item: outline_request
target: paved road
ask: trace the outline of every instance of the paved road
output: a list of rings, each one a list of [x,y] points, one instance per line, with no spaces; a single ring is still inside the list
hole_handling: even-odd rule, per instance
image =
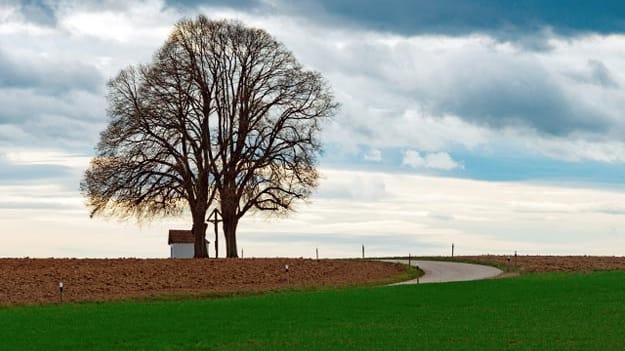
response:
[[[406,284],[429,283],[464,281],[486,279],[496,277],[504,272],[494,267],[482,265],[474,264],[452,262],[434,261],[424,261],[420,260],[411,262],[412,265],[417,266],[425,272],[424,276],[420,277],[418,283],[416,279],[398,283],[396,285]],[[408,264],[408,260],[384,260],[388,262],[398,262]]]

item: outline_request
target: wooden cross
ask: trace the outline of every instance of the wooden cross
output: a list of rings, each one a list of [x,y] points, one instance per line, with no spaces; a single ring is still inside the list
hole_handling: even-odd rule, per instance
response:
[[[224,220],[217,218],[219,217],[223,218],[219,210],[218,209],[214,209],[208,217],[207,222],[210,222],[214,224],[215,242],[215,258],[218,258],[218,223],[223,221]]]

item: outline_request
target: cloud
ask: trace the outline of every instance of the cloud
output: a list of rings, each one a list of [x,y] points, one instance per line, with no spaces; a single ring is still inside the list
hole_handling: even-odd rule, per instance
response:
[[[589,59],[587,63],[587,69],[580,72],[572,72],[570,75],[573,79],[583,83],[592,84],[602,87],[607,88],[619,88],[620,85],[618,83],[615,79],[613,75],[601,60]]]
[[[68,192],[77,197],[78,186],[80,179],[90,160],[89,156],[48,149],[7,148],[4,152],[0,147],[0,187],[4,185],[9,187],[4,189],[5,193],[0,192],[0,198],[5,204],[3,208],[12,208],[8,203],[15,204],[18,209],[30,204],[38,198],[49,197],[48,187],[41,193],[21,193],[20,186],[38,187],[43,186],[53,187],[55,192],[61,190]],[[22,194],[18,199],[6,194]],[[50,208],[55,208],[55,202],[48,203]]]
[[[330,81],[342,106],[341,116],[326,129],[326,140],[352,150],[359,144],[371,145],[377,148],[406,147],[435,152],[461,148],[471,150],[505,137],[507,141],[526,146],[528,140],[558,138],[583,143],[625,141],[625,120],[620,112],[625,108],[625,92],[612,88],[624,78],[618,72],[625,69],[616,48],[625,43],[625,36],[581,36],[565,40],[555,37],[550,38],[551,51],[538,53],[526,51],[483,35],[459,37],[433,36],[418,36],[408,37],[353,30],[326,31],[309,22],[303,22],[291,27],[287,20],[278,27],[255,18],[245,18],[255,25],[267,28],[285,42],[305,64],[321,71]],[[570,71],[581,71],[596,83],[570,79]],[[589,62],[588,52],[601,55],[602,66]],[[304,44],[298,39],[310,32],[318,33]],[[560,158],[553,154],[544,154],[549,157]]]
[[[357,201],[378,201],[385,198],[388,195],[386,191],[386,186],[384,182],[381,178],[361,177],[356,174],[345,174],[340,178],[336,178],[329,182],[322,180],[321,184],[315,192],[315,198],[350,200]]]
[[[350,243],[377,243],[385,240],[390,246],[379,249],[382,255],[408,250],[439,255],[453,242],[466,253],[509,253],[517,250],[523,254],[560,254],[567,253],[590,254],[621,254],[613,245],[625,242],[619,233],[610,229],[625,224],[621,206],[625,193],[619,191],[539,185],[515,182],[490,182],[378,172],[358,172],[323,169],[322,186],[357,190],[361,187],[348,181],[356,177],[364,183],[379,181],[385,184],[386,197],[364,201],[354,201],[348,198],[315,198],[310,206],[294,216],[280,221],[280,225],[251,217],[241,222],[240,239],[251,241],[246,244],[246,252],[256,250],[256,245],[267,239],[267,233],[276,233],[275,242],[273,251],[283,246],[291,249],[296,245],[297,255],[313,256],[315,244],[319,246],[321,252],[333,251],[338,255],[349,255]],[[292,240],[301,236],[305,244],[298,245]],[[273,249],[263,246],[258,252]]]
[[[56,17],[53,3],[49,1],[32,1],[14,2],[18,4],[19,10],[23,17],[28,19],[28,20],[41,25],[49,26],[53,26],[56,21]],[[8,0],[9,2],[12,0]]]
[[[146,62],[163,42],[172,26],[183,15],[179,12],[165,8],[162,1],[146,1],[129,3],[124,1],[111,1],[104,3],[97,1],[64,1],[54,2],[20,4],[15,2],[4,7],[0,5],[0,70],[0,104],[4,107],[0,113],[0,147],[61,148],[91,154],[99,133],[106,124],[105,82],[126,65]],[[39,7],[43,6],[53,12],[54,22],[49,21],[45,23],[27,15],[24,9],[25,5]],[[132,41],[126,42],[116,40],[119,28],[126,28],[131,34]],[[119,23],[106,22],[106,18],[121,18]],[[89,33],[89,27],[96,28],[99,24],[98,31]],[[109,14],[109,17],[98,18],[99,13]]]
[[[106,103],[103,96],[81,91],[72,91],[62,96],[53,96],[27,89],[0,88],[0,104],[4,107],[0,112],[0,134],[8,134],[7,139],[0,139],[0,146],[9,147],[17,147],[80,148],[85,152],[92,150],[97,140],[98,133],[104,128]]]
[[[26,32],[33,35],[41,35],[49,32],[49,27],[54,21],[54,15],[49,7],[38,2],[32,2],[25,4],[17,0],[5,0],[0,6],[0,34],[20,32]]]
[[[477,46],[474,50],[463,50],[463,57],[456,57],[460,52],[450,52],[447,71],[444,75],[440,70],[439,80],[433,80],[426,90],[424,85],[415,87],[430,113],[437,115],[449,114],[459,116],[464,120],[496,129],[507,127],[530,128],[546,134],[565,135],[577,130],[600,133],[608,129],[611,123],[608,116],[586,104],[583,100],[574,100],[565,93],[551,72],[540,63],[529,57],[525,57]],[[460,61],[472,68],[469,70],[463,69]],[[443,69],[435,64],[434,70]]]
[[[485,34],[504,42],[509,41],[526,48],[543,50],[549,48],[549,32],[561,36],[578,36],[590,33],[609,34],[620,33],[625,30],[622,18],[625,13],[625,5],[617,0],[611,1],[605,6],[597,6],[591,2],[579,2],[568,4],[535,0],[511,4],[507,2],[495,2],[486,0],[468,1],[447,0],[437,1],[418,0],[414,1],[394,0],[382,2],[371,0],[346,0],[342,1],[322,0],[311,0],[297,6],[288,6],[293,13],[303,16],[316,15],[324,20],[369,30],[394,33],[405,36],[428,35],[463,36],[474,34]],[[277,7],[285,6],[286,1],[279,1]],[[566,16],[561,15],[566,11]]]
[[[55,180],[57,181],[65,178],[72,177],[71,169],[67,167],[55,165],[14,165],[5,161],[0,160],[0,183],[5,184],[22,184],[33,181],[40,182]]]
[[[402,166],[407,166],[415,169],[424,168],[449,171],[461,167],[448,153],[444,152],[429,153],[422,156],[418,151],[410,150],[406,150],[402,162]]]
[[[92,65],[85,64],[79,61],[71,60],[62,60],[44,55],[33,57],[29,55],[10,57],[6,51],[0,49],[0,89],[7,88],[30,89],[41,92],[47,95],[58,96],[74,90],[103,94],[104,80],[100,72]]]
[[[368,161],[379,162],[382,160],[382,154],[381,150],[373,148],[374,149],[369,149],[369,151],[364,155],[364,159]]]
[[[426,167],[435,169],[446,170],[450,170],[461,167],[460,165],[454,161],[448,153],[442,152],[432,153],[427,155],[425,159],[425,163]]]
[[[604,87],[613,88],[618,88],[619,84],[615,81],[611,73],[607,68],[601,61],[597,60],[589,60],[588,64],[591,70],[591,81]]]
[[[69,11],[65,9],[59,16],[59,27],[73,35],[100,40],[122,43],[138,43],[142,40],[154,41],[158,39],[165,39],[171,30],[172,25],[179,20],[180,13],[173,9],[168,8],[160,1],[143,1],[125,5],[121,8],[109,7],[99,9],[95,6],[75,6]]]
[[[590,141],[581,139],[553,138],[527,138],[527,147],[535,150],[543,154],[556,159],[574,162],[591,161],[595,161],[609,163],[625,163],[625,142],[610,140],[600,140]]]
[[[18,151],[9,151],[5,152],[5,158],[16,165],[56,165],[73,168],[77,168],[79,169],[87,167],[91,158],[83,155],[71,154],[64,152],[52,150],[20,150]]]
[[[43,126],[73,144],[94,145],[98,128],[103,127],[105,105],[102,90],[105,80],[126,65],[146,62],[165,39],[172,25],[183,16],[195,16],[199,10],[215,18],[237,18],[248,24],[267,29],[290,48],[305,66],[318,70],[327,77],[343,107],[339,117],[324,130],[325,142],[339,144],[346,150],[357,150],[357,144],[381,150],[389,147],[412,148],[429,152],[444,152],[481,147],[492,144],[499,135],[513,136],[518,144],[527,145],[527,140],[559,138],[583,143],[625,141],[625,123],[620,113],[625,105],[625,94],[616,89],[623,78],[618,72],[625,71],[617,50],[625,40],[622,36],[589,35],[581,28],[574,37],[563,39],[547,32],[543,33],[552,50],[537,53],[499,40],[495,33],[506,29],[493,21],[491,30],[475,30],[487,25],[467,23],[509,12],[499,6],[490,11],[467,3],[455,6],[448,2],[433,5],[425,2],[402,4],[404,13],[419,8],[413,15],[427,19],[424,29],[438,22],[441,30],[378,31],[366,21],[358,22],[359,11],[376,7],[374,2],[364,2],[351,19],[361,24],[353,27],[338,20],[348,15],[340,4],[321,2],[291,5],[278,1],[228,3],[220,1],[202,3],[190,1],[179,7],[170,2],[151,0],[133,3],[124,2],[70,1],[41,4],[54,14],[55,26],[28,19],[17,3],[3,26],[15,28],[0,37],[5,85],[1,95],[11,99],[0,114],[0,122],[15,130],[45,141]],[[459,9],[482,12],[488,16],[475,19],[459,18],[456,24],[434,14],[452,13]],[[25,23],[45,30],[45,34],[22,30]],[[399,10],[387,8],[376,15],[381,19]],[[540,7],[539,13],[554,11],[547,6],[533,4],[527,8]],[[46,121],[69,122],[69,127],[55,127]],[[82,124],[81,113],[88,118],[92,127]],[[457,25],[456,33],[443,30]],[[540,16],[536,16],[538,23],[549,23]],[[300,6],[311,16],[302,17]],[[575,72],[584,79],[574,79],[571,72]]]
[[[420,168],[425,166],[425,161],[423,157],[419,154],[419,152],[412,150],[408,150],[404,153],[404,157],[402,161],[402,165],[408,166],[412,168]]]
[[[17,184],[30,183],[40,181],[44,181],[59,180],[72,175],[71,168],[59,165],[15,164],[1,154],[0,155],[0,184]]]

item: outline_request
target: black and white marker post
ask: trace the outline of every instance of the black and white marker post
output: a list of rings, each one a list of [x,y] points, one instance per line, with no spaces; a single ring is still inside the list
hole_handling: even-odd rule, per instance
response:
[[[285,266],[285,271],[287,282],[287,284],[290,284],[289,277],[289,266],[287,263]]]
[[[63,303],[63,296],[64,286],[63,282],[59,282],[60,301],[60,303]]]

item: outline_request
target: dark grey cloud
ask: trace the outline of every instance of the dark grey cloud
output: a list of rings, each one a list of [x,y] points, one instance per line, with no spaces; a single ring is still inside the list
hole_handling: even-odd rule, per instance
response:
[[[338,53],[329,52],[320,59],[322,67],[331,74],[337,88],[342,90],[348,98],[355,96],[366,102],[363,108],[378,108],[381,112],[359,110],[360,106],[351,104],[350,100],[344,101],[344,111],[350,114],[345,124],[355,134],[362,136],[362,140],[373,140],[380,125],[387,125],[390,116],[401,115],[407,110],[416,110],[430,116],[456,116],[469,123],[494,129],[517,128],[536,130],[540,134],[563,136],[580,133],[602,135],[613,129],[622,130],[618,116],[619,111],[611,106],[596,104],[591,94],[603,94],[612,105],[622,105],[614,88],[620,86],[617,78],[601,60],[587,60],[585,53],[566,58],[562,52],[536,54],[496,43],[488,39],[470,38],[459,41],[453,39],[417,38],[401,40],[393,44],[355,41],[346,42]],[[378,119],[378,124],[361,117],[366,112],[372,120]],[[445,41],[449,41],[449,47],[444,49]],[[552,54],[559,59],[550,59]],[[398,118],[396,123],[404,123]]]
[[[56,18],[55,5],[56,1],[52,0],[4,0],[4,4],[17,8],[20,14],[29,22],[44,26],[52,27],[56,25],[57,17]]]
[[[97,93],[103,91],[104,84],[105,80],[101,73],[94,67],[77,61],[52,59],[43,56],[35,57],[28,57],[12,58],[5,52],[0,49],[0,88],[24,88],[42,91],[50,95],[61,95],[72,90],[81,90]]]
[[[104,97],[98,94],[93,94],[82,92],[72,92],[62,96],[52,96],[43,94],[27,89],[6,89],[0,89],[0,106],[4,106],[0,111],[0,151],[4,147],[20,145],[32,148],[61,148],[73,152],[91,152],[97,140],[98,133],[103,129],[106,122]]]
[[[252,12],[258,9],[273,13],[289,13],[309,17],[324,18],[344,24],[361,26],[370,29],[392,32],[404,35],[434,34],[453,35],[465,35],[473,33],[486,33],[502,40],[510,40],[528,48],[543,49],[549,47],[545,40],[549,33],[566,36],[590,33],[608,34],[625,32],[625,2],[614,0],[598,2],[581,0],[573,1],[552,1],[536,0],[514,1],[484,0],[388,0],[384,1],[370,0],[307,0],[296,2],[285,0],[270,2],[256,0],[165,0],[166,6],[184,10],[193,10],[203,7],[225,7]],[[23,16],[36,23],[52,25],[56,22],[56,11],[69,3],[48,0],[7,0],[18,5]],[[111,9],[116,10],[127,8],[130,3],[125,1],[108,1],[84,0],[70,3],[74,7],[95,10]]]
[[[598,2],[592,1],[552,1],[536,0],[514,1],[482,0],[439,0],[435,1],[425,0],[388,0],[384,1],[368,0],[311,0],[308,4],[315,4],[323,8],[330,14],[341,17],[348,21],[372,28],[400,33],[405,35],[426,34],[463,35],[470,33],[490,33],[501,38],[522,38],[528,33],[537,33],[548,27],[560,35],[572,35],[589,32],[605,34],[614,33],[621,33],[625,31],[625,2],[614,0]]]
[[[581,130],[592,133],[603,133],[613,125],[608,116],[604,116],[601,112],[586,107],[583,101],[575,101],[565,95],[560,85],[550,80],[548,72],[543,71],[538,67],[515,67],[509,66],[498,70],[492,71],[479,77],[479,73],[468,75],[458,75],[454,77],[452,85],[444,87],[442,94],[426,99],[426,104],[437,114],[451,114],[460,116],[465,120],[495,128],[512,127],[530,127],[543,133],[555,135],[564,135]]]
[[[23,2],[21,7],[21,11],[24,17],[34,22],[42,25],[53,26],[56,24],[56,14],[51,1],[35,1],[31,0]]]
[[[0,146],[14,144],[28,145],[32,147],[52,146],[73,148],[79,145],[93,144],[96,128],[101,127],[105,113],[104,91],[105,79],[101,71],[92,65],[68,58],[62,58],[41,54],[19,55],[0,49],[0,103],[3,107],[0,111]]]

